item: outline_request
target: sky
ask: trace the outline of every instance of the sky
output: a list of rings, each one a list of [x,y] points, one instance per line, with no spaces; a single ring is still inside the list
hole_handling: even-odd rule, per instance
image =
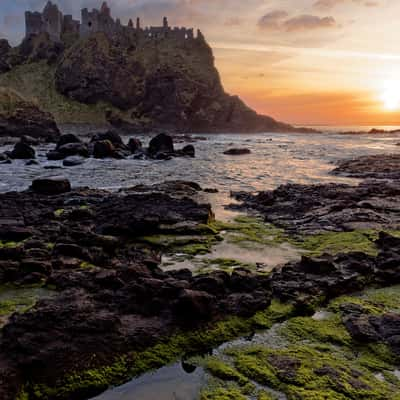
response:
[[[171,25],[200,28],[213,49],[217,65],[226,91],[238,95],[259,112],[270,115],[282,121],[296,124],[335,125],[400,125],[400,0],[108,0],[113,16],[118,17],[125,23],[131,18],[141,17],[145,25],[160,24],[163,16],[168,16]],[[24,35],[24,10],[42,10],[46,0],[0,0],[0,36],[9,39],[12,44],[18,44]],[[54,0],[63,12],[79,17],[81,7],[100,7],[102,0]]]

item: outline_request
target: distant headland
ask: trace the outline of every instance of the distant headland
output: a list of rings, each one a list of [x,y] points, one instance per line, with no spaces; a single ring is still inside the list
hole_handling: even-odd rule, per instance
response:
[[[118,18],[114,18],[106,1],[97,9],[89,10],[85,7],[81,12],[81,20],[75,20],[72,15],[64,15],[57,5],[48,0],[42,12],[25,11],[26,34],[20,46],[11,47],[6,39],[0,39],[0,86],[13,90],[21,97],[38,105],[42,111],[52,114],[58,124],[78,124],[85,123],[111,126],[118,130],[133,132],[175,131],[180,132],[228,132],[232,133],[253,132],[305,132],[267,116],[261,115],[250,108],[238,97],[226,93],[215,65],[213,52],[202,32],[192,28],[171,27],[166,16],[160,26],[142,27],[139,17],[134,23],[132,19],[124,26]]]

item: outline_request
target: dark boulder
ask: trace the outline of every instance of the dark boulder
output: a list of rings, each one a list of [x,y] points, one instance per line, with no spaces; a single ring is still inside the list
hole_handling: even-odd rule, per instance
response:
[[[31,159],[29,160],[25,163],[26,166],[30,166],[39,165],[39,162],[37,160]]]
[[[74,142],[72,143],[68,143],[56,148],[56,150],[53,150],[47,153],[48,160],[56,161],[57,160],[63,160],[68,157],[74,156],[78,156],[86,158],[89,157],[89,150],[86,144],[79,142]]]
[[[152,139],[149,144],[148,152],[151,157],[157,157],[157,155],[162,154],[170,154],[174,152],[174,146],[172,137],[166,134],[159,134],[159,135]]]
[[[0,164],[6,164],[11,162],[9,155],[5,153],[0,153]]]
[[[9,154],[12,159],[34,159],[35,157],[35,151],[32,147],[25,143],[21,141],[17,143],[16,143],[13,149]]]
[[[65,193],[71,191],[71,186],[70,182],[66,179],[61,177],[55,177],[53,178],[49,178],[37,179],[33,181],[31,187],[33,191],[39,194],[50,195],[56,195]]]
[[[131,138],[128,143],[128,147],[129,149],[133,154],[141,150],[142,149],[142,145],[141,141],[135,138]]]
[[[383,342],[389,345],[396,356],[400,356],[400,314],[392,312],[379,315],[371,314],[368,309],[364,309],[362,306],[355,304],[344,304],[341,306],[342,318],[343,322],[347,330],[353,339],[364,343],[379,342]]]
[[[36,146],[40,144],[40,140],[38,138],[34,138],[30,136],[26,135],[25,135],[21,137],[21,142],[22,142],[31,146]]]
[[[56,152],[62,154],[63,158],[65,158],[71,156],[76,156],[87,157],[89,156],[89,152],[87,146],[83,143],[69,143],[57,148]]]
[[[95,134],[91,139],[91,142],[106,141],[108,141],[112,143],[115,148],[124,148],[125,146],[121,137],[117,132],[113,131],[106,131],[108,132],[103,132]]]
[[[177,311],[180,316],[185,320],[185,319],[196,322],[196,320],[212,320],[213,305],[215,304],[215,297],[205,292],[195,290],[191,290],[185,289],[182,293],[178,299],[177,304]]]
[[[56,148],[57,150],[63,146],[72,143],[81,143],[81,141],[78,137],[73,134],[63,134],[65,135],[61,135],[60,139],[58,140]]]
[[[81,165],[85,163],[85,158],[78,156],[72,156],[64,159],[63,164],[63,166],[68,167],[72,167]]]
[[[244,155],[251,154],[251,151],[249,149],[241,148],[233,148],[224,152],[225,155]]]
[[[46,156],[49,161],[54,161],[63,160],[65,158],[63,154],[64,153],[62,153],[58,151],[54,150],[47,153]]]
[[[115,152],[115,148],[111,141],[107,140],[99,140],[94,143],[93,150],[93,155],[94,157],[99,159],[108,158],[114,157]]]
[[[180,153],[184,156],[185,156],[193,158],[195,157],[195,149],[193,145],[186,145],[181,151],[180,149]]]

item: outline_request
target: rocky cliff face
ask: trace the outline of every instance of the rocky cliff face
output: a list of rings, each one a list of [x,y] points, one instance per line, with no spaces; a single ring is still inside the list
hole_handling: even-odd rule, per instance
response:
[[[162,128],[191,131],[231,131],[235,132],[277,130],[290,130],[289,126],[277,122],[271,118],[260,116],[250,109],[237,97],[229,96],[224,92],[218,72],[214,65],[214,60],[211,48],[203,38],[184,41],[176,41],[165,39],[139,41],[110,39],[101,32],[85,40],[80,41],[64,53],[58,65],[56,75],[56,87],[64,95],[84,103],[108,102],[125,112],[125,126],[135,127],[139,130],[151,130]],[[108,120],[113,124],[121,126],[114,115]]]
[[[21,45],[11,49],[6,41],[0,43],[0,73],[10,74],[21,65],[38,65],[38,69],[46,61],[55,71],[49,84],[68,102],[74,102],[86,106],[108,104],[107,121],[116,128],[140,131],[152,131],[166,129],[175,131],[208,132],[240,132],[295,131],[291,126],[276,121],[269,117],[260,115],[248,107],[237,97],[225,94],[218,71],[215,67],[212,50],[203,37],[180,41],[169,38],[140,38],[119,36],[111,38],[102,33],[97,33],[70,46],[52,42],[47,34],[42,34],[25,39]],[[75,122],[61,117],[62,122]],[[47,103],[38,98],[40,105]],[[57,109],[67,109],[61,104]]]
[[[49,141],[53,141],[57,139],[59,135],[59,131],[55,122],[51,114],[43,111],[35,104],[22,98],[16,93],[9,89],[0,87],[0,136],[17,137],[25,136],[25,135]]]

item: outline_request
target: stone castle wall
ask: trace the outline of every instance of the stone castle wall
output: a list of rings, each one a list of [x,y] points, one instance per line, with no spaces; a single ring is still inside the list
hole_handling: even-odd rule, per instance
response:
[[[162,26],[142,28],[138,17],[135,26],[131,19],[127,26],[122,25],[119,19],[114,20],[111,15],[111,11],[106,2],[104,2],[100,10],[94,9],[90,11],[86,8],[82,10],[81,21],[74,20],[71,15],[64,15],[59,11],[58,6],[49,0],[42,13],[26,11],[25,15],[26,27],[26,37],[39,34],[44,32],[48,33],[51,39],[57,41],[61,41],[64,35],[72,35],[83,38],[97,32],[105,32],[109,37],[122,34],[129,35],[133,35],[138,38],[153,39],[167,38],[181,41],[195,39],[194,30],[190,29],[177,27],[171,28],[166,17],[164,17]],[[204,39],[203,35],[198,30],[197,38]]]

